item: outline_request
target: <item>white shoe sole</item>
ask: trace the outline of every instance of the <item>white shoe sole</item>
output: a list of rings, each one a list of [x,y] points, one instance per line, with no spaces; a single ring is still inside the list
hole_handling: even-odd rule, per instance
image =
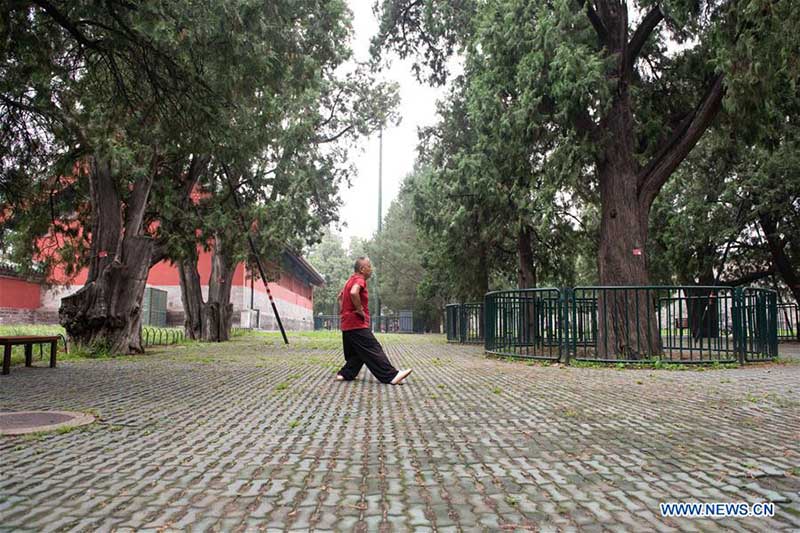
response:
[[[391,384],[396,385],[401,383],[411,374],[412,370],[413,369],[407,369],[409,370],[400,371],[396,377],[391,381]]]

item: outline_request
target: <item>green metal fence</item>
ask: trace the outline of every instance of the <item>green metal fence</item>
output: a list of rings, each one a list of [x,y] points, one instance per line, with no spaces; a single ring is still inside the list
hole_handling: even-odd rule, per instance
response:
[[[390,315],[384,315],[380,317],[371,317],[371,324],[374,332],[393,333],[411,333],[420,332],[424,330],[423,324],[414,320],[413,312],[409,311],[402,311],[398,313]],[[340,330],[340,315],[318,315],[314,317],[314,330]]]
[[[460,310],[461,304],[449,304],[445,306],[445,330],[447,342],[460,342]]]
[[[485,349],[488,353],[546,360],[558,360],[566,349],[564,345],[566,322],[564,294],[561,289],[530,289],[489,292],[485,298]]]
[[[374,332],[391,333],[412,333],[419,332],[419,324],[414,321],[413,311],[403,311],[388,315],[383,315],[379,317],[371,317],[371,323]]]
[[[445,305],[445,329],[448,342],[475,344],[480,344],[484,342],[484,307],[483,303],[474,303],[453,304]]]
[[[779,341],[800,341],[800,327],[797,326],[800,319],[800,311],[796,304],[778,304],[777,309],[778,331],[777,333]]]
[[[741,362],[773,359],[777,356],[778,322],[776,292],[764,289],[738,289],[727,287],[676,286],[666,287],[593,287],[528,289],[491,292],[486,295],[486,353],[536,359],[568,361],[572,359],[613,363],[664,362],[682,363]]]
[[[180,329],[164,328],[142,327],[140,334],[143,347],[158,345],[167,345],[176,344],[186,339],[185,338],[184,331]]]
[[[340,330],[340,315],[315,315],[314,318],[314,330]]]

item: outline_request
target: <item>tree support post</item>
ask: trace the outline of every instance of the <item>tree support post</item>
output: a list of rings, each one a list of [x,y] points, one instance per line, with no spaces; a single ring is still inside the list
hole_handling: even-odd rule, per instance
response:
[[[268,285],[266,274],[259,256],[258,256],[255,244],[250,233],[245,224],[241,211],[239,199],[227,169],[227,165],[223,165],[231,192],[243,230],[246,232],[251,252],[255,260],[264,285],[277,322],[284,341],[288,346],[289,342],[280,318],[279,313]]]

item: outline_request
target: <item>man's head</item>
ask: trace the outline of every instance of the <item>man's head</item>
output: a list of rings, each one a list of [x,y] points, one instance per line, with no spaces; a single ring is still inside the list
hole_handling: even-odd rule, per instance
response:
[[[354,272],[359,273],[363,275],[366,280],[371,276],[372,272],[372,266],[369,258],[363,256],[358,258],[355,262],[354,267]]]

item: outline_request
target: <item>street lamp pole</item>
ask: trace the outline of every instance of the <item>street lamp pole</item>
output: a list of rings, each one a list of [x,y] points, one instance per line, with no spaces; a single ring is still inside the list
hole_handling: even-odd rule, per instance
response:
[[[380,236],[382,225],[382,125],[379,130],[379,161],[378,184],[378,214],[377,235]],[[375,287],[376,301],[376,312],[378,328],[380,332],[381,324],[381,303],[379,293],[379,287],[378,278],[376,277]]]

